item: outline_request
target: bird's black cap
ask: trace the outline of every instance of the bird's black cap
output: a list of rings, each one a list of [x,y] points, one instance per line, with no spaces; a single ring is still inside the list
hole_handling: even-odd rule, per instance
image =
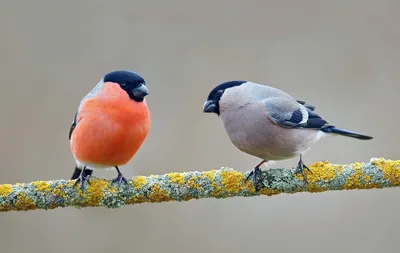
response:
[[[127,93],[132,100],[139,102],[143,101],[144,97],[149,94],[148,92],[144,78],[134,72],[126,70],[119,70],[117,71],[113,71],[106,74],[103,79],[103,82],[111,82],[119,84],[122,89],[127,92]]]

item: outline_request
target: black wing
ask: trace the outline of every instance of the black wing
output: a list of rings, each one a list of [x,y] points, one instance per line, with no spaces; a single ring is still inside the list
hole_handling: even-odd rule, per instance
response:
[[[76,126],[77,122],[77,114],[78,114],[76,111],[71,127],[70,126],[69,136],[69,140],[71,140],[71,136]]]
[[[312,110],[307,107],[308,117],[307,123],[306,121],[303,126],[301,126],[302,128],[321,129],[325,127],[330,126],[327,121],[322,118]]]
[[[316,107],[309,105],[302,101],[296,101],[300,104],[305,107],[296,109],[297,106],[287,104],[277,99],[273,100],[269,99],[267,103],[267,109],[270,116],[273,120],[275,122],[281,126],[289,128],[296,128],[317,129],[321,129],[330,126],[326,120],[325,120],[313,111]],[[303,119],[307,119],[306,122],[301,122],[305,120]]]
[[[308,117],[308,118],[306,122],[302,123],[300,122],[302,121],[304,116],[301,110],[299,109],[295,111],[291,114],[290,118],[284,119],[279,119],[279,120],[275,118],[275,122],[282,126],[290,128],[299,128],[316,129],[320,129],[324,127],[326,127],[328,122],[323,119],[317,114],[313,112],[309,109],[307,107]]]

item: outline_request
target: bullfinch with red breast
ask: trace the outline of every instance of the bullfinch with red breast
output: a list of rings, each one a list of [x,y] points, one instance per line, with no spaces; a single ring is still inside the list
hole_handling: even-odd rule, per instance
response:
[[[116,178],[113,179],[113,183],[120,185],[127,182],[120,171],[119,167],[128,163],[138,150],[147,136],[150,126],[150,113],[146,103],[145,97],[149,94],[147,89],[145,80],[139,75],[133,72],[124,70],[120,71],[114,71],[105,75],[98,83],[81,101],[72,123],[69,134],[70,148],[76,161],[76,167],[71,179],[76,179],[75,185],[80,182],[82,188],[88,176],[92,175],[94,169],[100,169],[115,168],[118,174]]]

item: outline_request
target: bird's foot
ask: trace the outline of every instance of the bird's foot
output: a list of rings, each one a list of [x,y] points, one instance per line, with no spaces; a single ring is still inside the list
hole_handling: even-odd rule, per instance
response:
[[[120,187],[122,183],[126,184],[128,183],[127,179],[123,176],[118,167],[115,167],[118,173],[117,177],[112,180],[112,183],[116,183],[119,189],[119,187]]]
[[[117,185],[119,188],[123,183],[126,184],[128,183],[126,178],[121,175],[123,174],[119,175],[116,178],[112,179],[112,183],[118,184]]]
[[[300,158],[300,159],[298,163],[298,165],[294,172],[294,174],[301,173],[303,176],[303,178],[306,184],[308,184],[307,178],[305,173],[304,169],[307,169],[311,174],[312,172],[308,166],[304,164],[304,163],[301,157]]]
[[[257,193],[260,189],[259,184],[260,186],[261,180],[262,171],[259,167],[259,165],[257,165],[248,175],[246,178],[246,181],[250,179],[250,177],[254,185],[256,191]]]
[[[89,186],[90,184],[89,177],[91,176],[86,176],[86,174],[85,173],[81,173],[79,177],[76,180],[74,184],[74,188],[79,182],[79,187],[83,192],[84,188],[84,184],[87,183]]]

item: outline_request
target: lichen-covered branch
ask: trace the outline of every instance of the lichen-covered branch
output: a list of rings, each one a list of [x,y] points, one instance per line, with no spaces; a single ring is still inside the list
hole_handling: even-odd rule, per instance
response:
[[[25,184],[21,183],[0,185],[0,212],[42,209],[53,209],[59,207],[97,207],[101,206],[115,208],[127,205],[148,202],[185,201],[192,199],[211,198],[223,198],[240,196],[245,197],[264,195],[270,196],[282,193],[311,192],[319,192],[337,190],[366,189],[396,187],[400,186],[400,160],[395,161],[375,158],[368,163],[356,163],[345,165],[335,165],[328,162],[316,162],[309,166],[313,173],[306,171],[308,184],[304,183],[302,175],[293,175],[293,169],[273,169],[262,171],[262,189],[257,193],[251,180],[246,181],[245,178],[249,172],[240,172],[232,169],[224,168],[217,170],[198,172],[170,173],[162,175],[137,176],[129,180],[127,184],[118,188],[107,180],[92,178],[82,191],[78,186],[73,187],[74,181],[66,180],[44,181],[38,181]]]

